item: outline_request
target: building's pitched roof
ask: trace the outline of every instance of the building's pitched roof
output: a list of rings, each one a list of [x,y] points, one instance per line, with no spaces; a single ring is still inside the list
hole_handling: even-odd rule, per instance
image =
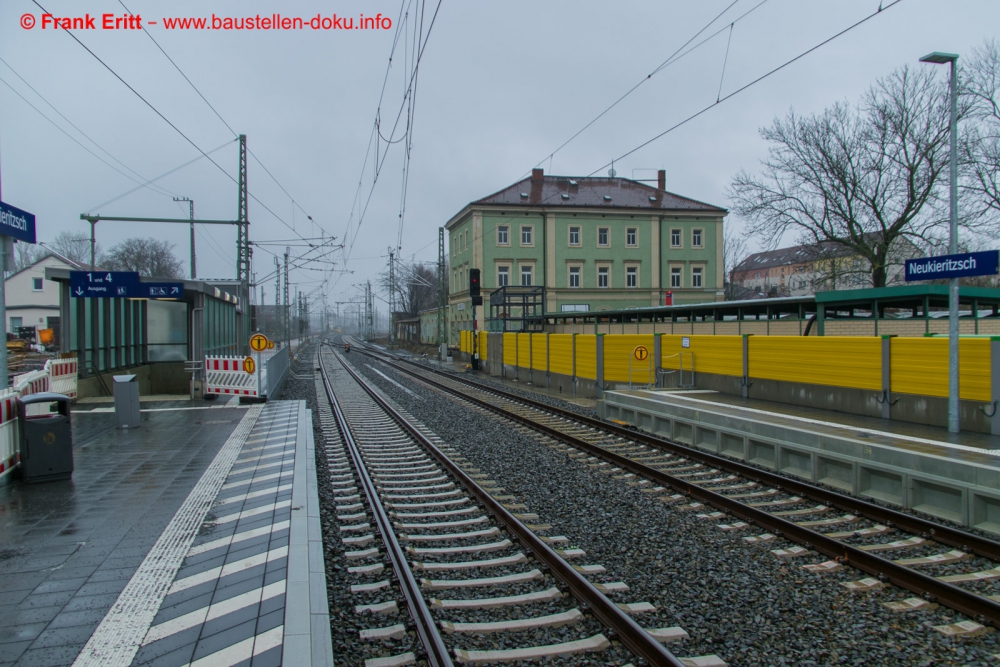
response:
[[[847,256],[854,254],[851,249],[841,244],[833,242],[823,242],[818,244],[800,245],[752,254],[735,267],[733,271],[738,273],[806,263],[822,259],[829,259]]]
[[[61,262],[67,266],[72,270],[85,270],[89,267],[66,257],[46,246],[43,246],[46,253],[30,264],[20,270],[13,273],[5,279],[8,280],[31,268],[36,266],[51,257]]]
[[[541,179],[525,178],[499,191],[471,203],[471,205],[535,206],[558,207],[617,208],[639,208],[655,210],[690,211],[726,215],[726,209],[678,195],[629,179],[614,177],[576,177],[545,175]]]

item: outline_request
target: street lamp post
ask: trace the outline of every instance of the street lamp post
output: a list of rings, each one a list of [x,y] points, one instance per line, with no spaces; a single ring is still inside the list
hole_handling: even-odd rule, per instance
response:
[[[920,59],[921,62],[937,64],[950,63],[950,233],[949,254],[958,254],[958,228],[957,224],[958,210],[957,169],[957,66],[958,54],[934,52]],[[952,433],[958,433],[960,429],[959,378],[959,278],[951,278],[949,282],[949,385],[948,408],[948,430]]]

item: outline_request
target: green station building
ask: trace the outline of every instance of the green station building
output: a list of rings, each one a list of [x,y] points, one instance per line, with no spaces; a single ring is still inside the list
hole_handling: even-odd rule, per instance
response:
[[[718,301],[724,298],[722,243],[725,209],[668,192],[665,188],[665,171],[659,170],[656,188],[636,180],[614,177],[576,177],[545,175],[543,169],[533,169],[531,176],[465,206],[445,224],[449,239],[449,340],[454,346],[461,330],[472,329],[472,311],[469,293],[469,270],[481,269],[481,286],[486,304],[478,310],[479,329],[518,330],[520,326],[511,326],[528,308],[515,306],[530,292],[535,312],[583,312]],[[491,312],[489,295],[503,288],[513,296]]]

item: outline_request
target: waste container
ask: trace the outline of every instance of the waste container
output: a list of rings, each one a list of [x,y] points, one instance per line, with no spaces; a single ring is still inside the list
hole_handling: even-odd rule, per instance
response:
[[[17,407],[20,435],[20,468],[23,481],[31,483],[61,480],[70,478],[74,469],[73,460],[70,407],[70,399],[66,395],[50,392],[45,392],[26,396],[17,400]],[[27,406],[42,403],[56,403],[56,413],[27,416]]]
[[[140,426],[140,415],[139,386],[137,380],[137,375],[119,375],[113,376],[114,384],[114,399],[116,428],[136,428]]]

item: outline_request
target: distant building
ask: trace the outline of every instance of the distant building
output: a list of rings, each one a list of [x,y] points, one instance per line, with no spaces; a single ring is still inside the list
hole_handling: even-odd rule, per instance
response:
[[[470,269],[481,268],[481,287],[488,313],[490,293],[505,286],[544,287],[544,312],[604,310],[662,305],[666,297],[674,303],[693,303],[722,300],[724,285],[722,246],[724,209],[665,191],[665,171],[659,170],[657,188],[626,178],[552,176],[533,168],[531,176],[466,206],[448,221],[450,272],[449,280],[450,342],[456,345],[460,330],[472,328],[472,317],[468,290]],[[480,323],[485,319],[480,308]]]
[[[730,278],[734,293],[738,293],[740,298],[758,298],[782,296],[804,296],[826,291],[871,287],[871,272],[867,261],[843,245],[831,242],[825,242],[814,245],[801,245],[752,254],[731,270]],[[903,259],[921,256],[920,251],[909,241],[901,238],[896,245],[904,251],[894,252],[887,270],[886,287],[905,283]]]
[[[45,280],[45,268],[50,267],[74,270],[83,270],[88,268],[46,248],[48,254],[26,267],[8,276],[5,281],[6,308],[7,320],[5,324],[7,333],[17,333],[20,327],[34,327],[36,332],[41,329],[53,329],[57,337],[60,329],[60,291],[57,283]]]

